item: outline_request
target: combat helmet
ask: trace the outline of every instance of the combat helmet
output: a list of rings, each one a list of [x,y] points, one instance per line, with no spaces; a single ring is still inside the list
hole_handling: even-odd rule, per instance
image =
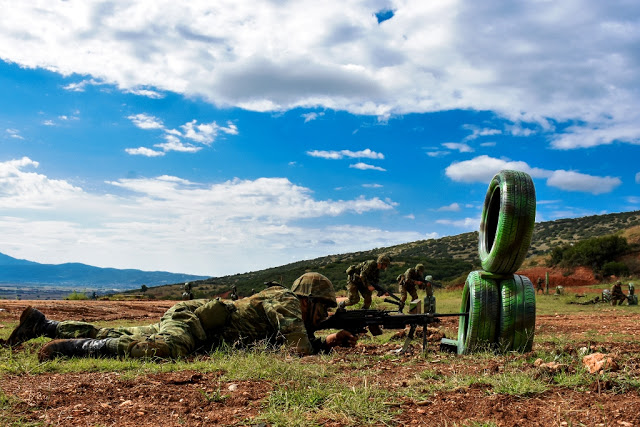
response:
[[[423,264],[420,263],[416,265],[415,269],[418,271],[424,271],[425,268]]]
[[[292,292],[298,295],[323,300],[324,303],[331,307],[337,307],[336,295],[332,283],[328,278],[321,274],[313,272],[309,272],[304,274],[294,281],[292,288]]]
[[[390,257],[386,254],[380,254],[377,259],[377,263],[387,265],[389,265],[391,260],[390,261]]]

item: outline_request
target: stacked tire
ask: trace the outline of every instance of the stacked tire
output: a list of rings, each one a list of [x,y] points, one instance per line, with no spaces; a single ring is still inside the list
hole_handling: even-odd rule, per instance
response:
[[[529,249],[535,221],[536,198],[534,185],[530,176],[522,171],[503,170],[494,176],[489,185],[483,208],[479,234],[479,254],[482,270],[472,272],[468,275],[463,291],[461,311],[469,315],[460,318],[457,345],[458,354],[463,354],[479,350],[496,349],[500,351],[530,351],[533,343],[535,324],[535,292],[532,282],[525,276],[514,274],[520,267]]]

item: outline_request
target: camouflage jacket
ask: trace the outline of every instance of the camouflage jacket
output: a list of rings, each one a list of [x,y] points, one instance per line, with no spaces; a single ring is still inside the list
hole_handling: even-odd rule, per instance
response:
[[[363,285],[368,286],[371,284],[378,284],[379,280],[379,271],[376,260],[368,260],[370,261],[365,261],[358,264],[349,268],[353,272],[349,274],[349,280],[357,282],[361,282]]]
[[[408,268],[404,274],[405,283],[407,284],[416,285],[416,281],[424,282],[424,276],[419,271],[414,268]]]
[[[288,289],[274,286],[251,296],[232,302],[236,309],[230,316],[226,324],[219,333],[219,337],[226,343],[241,346],[263,340],[273,344],[285,344],[303,354],[314,354],[325,350],[325,341],[314,336],[306,330],[302,317],[301,307],[298,297]]]

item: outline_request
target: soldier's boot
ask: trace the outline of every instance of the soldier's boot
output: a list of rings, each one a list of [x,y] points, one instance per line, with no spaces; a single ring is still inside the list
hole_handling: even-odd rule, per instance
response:
[[[22,312],[19,325],[14,330],[6,341],[9,346],[14,346],[34,338],[41,336],[46,336],[50,338],[55,338],[56,334],[56,329],[59,322],[46,319],[45,315],[41,312],[33,307],[29,306]]]
[[[98,339],[82,338],[80,339],[59,339],[51,341],[42,347],[38,354],[39,361],[51,360],[57,357],[100,357],[115,356],[114,352],[111,351],[108,345],[109,341],[115,341],[115,339]]]

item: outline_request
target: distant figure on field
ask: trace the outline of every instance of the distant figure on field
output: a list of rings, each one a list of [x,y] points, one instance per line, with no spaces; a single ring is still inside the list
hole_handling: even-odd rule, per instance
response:
[[[192,286],[190,282],[186,282],[183,287],[184,290],[182,294],[182,299],[185,300],[191,300],[195,297],[194,296],[192,292]]]
[[[354,305],[360,301],[360,294],[364,300],[362,309],[369,309],[372,299],[372,291],[375,289],[373,285],[378,285],[379,279],[379,272],[386,269],[390,263],[390,256],[382,254],[375,260],[364,261],[358,264],[350,266],[346,271],[347,275],[347,282],[348,300],[340,302],[340,307],[344,307]]]
[[[537,282],[536,293],[537,295],[538,291],[542,291],[543,295],[544,293],[543,281],[542,277],[538,277]]]
[[[626,296],[622,291],[621,285],[622,285],[621,281],[618,280],[612,287],[611,292],[611,304],[615,306],[616,305],[620,305],[625,301],[627,297]]]
[[[231,292],[230,297],[231,300],[234,301],[238,300],[239,296],[238,295],[236,286],[234,285]]]
[[[418,299],[417,288],[424,285],[424,271],[425,269],[423,264],[418,264],[413,268],[408,268],[404,274],[404,279],[401,283],[400,288],[401,297],[400,295],[401,308],[401,312],[405,304],[407,297],[407,293],[411,295],[412,301]]]

